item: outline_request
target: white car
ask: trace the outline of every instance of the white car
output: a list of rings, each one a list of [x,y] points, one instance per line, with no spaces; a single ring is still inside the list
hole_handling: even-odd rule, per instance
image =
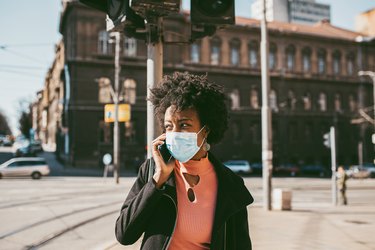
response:
[[[34,179],[39,179],[43,176],[50,174],[50,169],[46,162],[43,158],[35,157],[25,157],[23,158],[15,158],[11,159],[0,165],[0,178],[5,177],[11,177],[30,176]]]
[[[226,166],[234,172],[236,173],[243,174],[248,174],[252,173],[252,170],[248,161],[244,160],[232,160],[224,162],[225,167]]]

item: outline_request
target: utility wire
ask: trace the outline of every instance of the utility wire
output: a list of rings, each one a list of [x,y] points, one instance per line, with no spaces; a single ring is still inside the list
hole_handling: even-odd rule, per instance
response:
[[[40,79],[41,78],[43,78],[43,76],[38,75],[27,72],[24,72],[15,70],[11,70],[5,69],[7,70],[1,69],[0,68],[0,72],[10,73],[17,74],[20,76],[31,76],[36,77]]]
[[[2,49],[4,51],[8,52],[8,53],[16,55],[25,59],[27,59],[33,61],[35,64],[35,62],[39,62],[39,63],[44,65],[48,63],[46,62],[40,61],[40,60],[34,57],[29,56],[24,54],[13,51],[8,49],[6,46],[0,45],[0,49]]]
[[[42,70],[40,69],[46,70],[46,67],[36,67],[32,66],[18,65],[12,65],[0,64],[0,68],[9,68],[16,69],[33,70]]]

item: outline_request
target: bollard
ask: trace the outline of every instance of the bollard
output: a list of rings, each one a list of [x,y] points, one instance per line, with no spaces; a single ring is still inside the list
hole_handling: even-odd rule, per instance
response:
[[[274,189],[273,192],[273,196],[272,194],[273,199],[272,208],[275,210],[291,210],[292,192],[291,190],[285,189]]]

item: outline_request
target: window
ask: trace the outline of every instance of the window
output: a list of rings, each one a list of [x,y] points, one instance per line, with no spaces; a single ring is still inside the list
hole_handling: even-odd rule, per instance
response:
[[[258,92],[255,88],[251,89],[250,94],[250,107],[253,109],[259,109],[259,107]]]
[[[276,62],[277,48],[275,44],[273,43],[271,43],[269,49],[269,66],[270,70],[272,70],[276,69]]]
[[[137,40],[135,38],[131,38],[125,37],[124,42],[124,52],[125,56],[131,57],[135,57],[137,54]]]
[[[293,45],[289,45],[286,49],[286,60],[287,58],[286,66],[287,70],[292,71],[294,70],[295,62],[295,47]]]
[[[193,43],[191,46],[191,62],[195,63],[199,63],[200,61],[200,45],[196,43]]]
[[[305,72],[309,72],[311,69],[311,49],[306,47],[302,51],[303,67],[303,71]]]
[[[110,103],[112,102],[111,91],[111,83],[109,78],[102,77],[98,79],[99,90],[98,99],[99,103]]]
[[[326,54],[325,50],[321,49],[318,52],[318,73],[321,74],[325,73],[326,65]]]
[[[258,64],[258,43],[255,41],[253,41],[249,43],[249,64],[251,68],[256,68]]]
[[[110,54],[112,51],[112,47],[111,47],[109,42],[110,38],[108,32],[106,31],[101,31],[99,32],[98,45],[98,53],[103,54]]]
[[[297,100],[296,98],[293,90],[289,90],[288,93],[288,97],[287,101],[289,110],[293,110],[292,111],[296,109],[296,104]]]
[[[352,74],[353,76],[354,70],[354,53],[349,53],[347,56],[347,74],[351,76]]]
[[[308,92],[306,92],[303,97],[303,100],[304,110],[310,110],[312,109],[311,100],[311,94]]]
[[[269,96],[269,101],[270,109],[273,111],[278,112],[277,97],[276,91],[272,89],[271,90]]]
[[[231,65],[236,66],[240,64],[240,51],[239,53],[240,48],[240,44],[241,44],[239,39],[232,39],[230,43],[230,53]]]
[[[338,75],[339,74],[341,70],[340,66],[341,58],[341,53],[339,51],[335,51],[333,54],[333,73],[334,75]]]
[[[351,112],[355,112],[357,104],[356,105],[356,101],[353,94],[350,94],[348,97],[349,109]]]
[[[211,64],[214,65],[219,65],[220,63],[221,58],[220,57],[220,51],[221,41],[218,37],[214,37],[211,41]]]
[[[319,110],[324,112],[325,111],[327,110],[327,98],[325,93],[321,92],[319,94],[318,102]]]
[[[336,93],[334,97],[334,110],[337,112],[341,112],[341,95],[338,93]]]
[[[238,89],[234,89],[230,94],[229,96],[231,100],[231,108],[232,110],[236,110],[240,108],[240,102],[239,91]]]
[[[135,104],[136,102],[136,82],[132,79],[126,79],[123,84],[123,87],[121,91],[121,97],[125,103],[131,104]]]

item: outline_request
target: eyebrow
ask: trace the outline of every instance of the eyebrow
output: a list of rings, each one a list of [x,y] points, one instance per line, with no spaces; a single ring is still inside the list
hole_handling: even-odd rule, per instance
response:
[[[193,121],[193,119],[189,118],[181,118],[183,119],[179,119],[178,122],[185,121]],[[171,122],[171,120],[165,120],[165,122]]]

